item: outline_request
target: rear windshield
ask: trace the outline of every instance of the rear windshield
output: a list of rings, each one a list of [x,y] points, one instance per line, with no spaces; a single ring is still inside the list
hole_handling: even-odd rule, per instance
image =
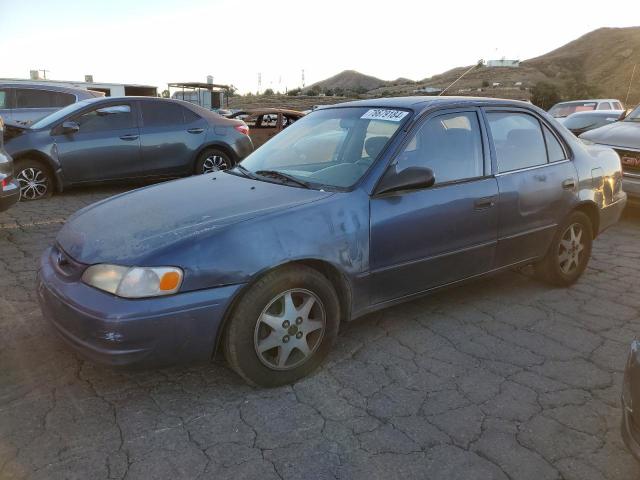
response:
[[[549,114],[556,118],[566,117],[571,114],[576,112],[587,111],[591,111],[596,109],[597,102],[569,102],[557,104],[550,109]]]

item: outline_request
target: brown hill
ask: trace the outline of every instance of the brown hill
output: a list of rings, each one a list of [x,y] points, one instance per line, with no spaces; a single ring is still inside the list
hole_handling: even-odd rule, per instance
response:
[[[544,81],[555,85],[562,91],[567,90],[569,84],[578,82],[586,84],[601,97],[619,98],[624,101],[634,65],[638,64],[628,103],[632,106],[640,101],[640,27],[622,28],[601,28],[586,34],[575,40],[544,55],[521,62],[519,68],[497,67],[481,67],[467,75],[450,89],[447,94],[476,95],[523,99],[530,99],[530,90],[537,82]],[[361,85],[367,88],[366,96],[393,96],[413,94],[415,90],[426,87],[445,88],[457,79],[469,66],[455,68],[438,75],[415,82],[394,81],[387,82],[352,71],[346,71],[331,78],[316,84],[324,88],[335,88],[338,84],[335,79],[356,79],[353,81],[345,81],[342,88],[355,90],[354,86]],[[360,78],[373,79],[370,83],[357,81]]]
[[[331,90],[340,89],[344,90],[357,91],[361,90],[366,91],[372,90],[388,83],[378,78],[360,73],[354,70],[345,70],[332,77],[315,83],[306,88],[305,90],[317,87],[323,91],[331,89]]]

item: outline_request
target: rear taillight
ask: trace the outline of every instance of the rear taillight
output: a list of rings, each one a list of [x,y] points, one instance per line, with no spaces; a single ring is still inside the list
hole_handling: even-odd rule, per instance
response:
[[[248,126],[243,124],[244,125],[238,125],[234,126],[235,130],[241,133],[241,134],[248,135],[249,133],[249,128]]]
[[[12,177],[13,176],[9,175],[4,177],[1,179],[1,185],[3,191],[5,187],[9,186],[10,183],[12,179]]]

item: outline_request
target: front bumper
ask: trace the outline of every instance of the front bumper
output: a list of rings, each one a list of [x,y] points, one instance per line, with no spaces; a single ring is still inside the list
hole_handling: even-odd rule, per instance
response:
[[[640,203],[640,175],[635,175],[623,174],[622,186],[623,190],[627,193],[630,203],[636,204]]]
[[[240,290],[241,284],[178,294],[172,296],[133,300],[120,298],[88,286],[77,279],[65,278],[52,263],[51,248],[42,255],[37,282],[38,298],[43,315],[69,345],[83,356],[97,363],[114,366],[154,367],[186,362],[210,359],[225,312],[235,294]]]
[[[4,188],[0,186],[0,212],[8,209],[20,200],[20,188],[18,182],[14,180],[4,187]]]

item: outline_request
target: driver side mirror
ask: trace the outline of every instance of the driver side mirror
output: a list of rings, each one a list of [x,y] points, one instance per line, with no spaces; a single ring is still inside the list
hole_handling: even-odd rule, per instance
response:
[[[377,192],[379,194],[396,191],[430,188],[435,182],[435,177],[432,170],[426,167],[412,166],[398,172],[396,165],[392,168],[388,169],[382,179],[378,187]]]
[[[64,121],[61,126],[61,130],[63,134],[72,134],[77,133],[80,129],[80,127],[78,123],[73,121]]]

